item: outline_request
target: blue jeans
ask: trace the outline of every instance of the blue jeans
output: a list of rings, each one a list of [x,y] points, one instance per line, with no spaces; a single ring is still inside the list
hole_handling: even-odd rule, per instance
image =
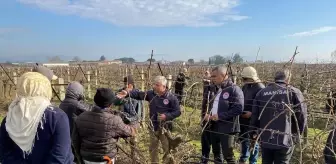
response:
[[[253,154],[250,154],[250,141],[248,139],[244,139],[241,143],[241,153],[240,160],[238,161],[242,162],[246,162],[249,161],[249,164],[257,164],[258,155],[259,151],[259,146],[257,142],[255,145],[255,150]],[[252,149],[253,151],[253,148]]]

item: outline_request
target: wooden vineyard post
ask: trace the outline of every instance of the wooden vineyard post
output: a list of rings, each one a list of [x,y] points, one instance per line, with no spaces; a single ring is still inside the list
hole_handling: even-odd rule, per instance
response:
[[[67,68],[67,80],[69,84],[71,81],[70,72],[70,68]]]
[[[92,99],[91,88],[90,80],[91,82],[90,76],[91,78],[90,73],[92,72],[88,71],[87,72],[86,76],[87,74],[87,91],[88,95],[87,95],[89,99]]]
[[[58,90],[59,97],[61,100],[62,102],[64,100],[65,96],[65,89],[64,85],[59,85]],[[64,84],[64,79],[62,78],[58,78],[58,84]]]
[[[145,84],[144,71],[142,67],[141,72],[141,90],[144,91],[145,89]]]
[[[17,72],[13,72],[13,81],[15,86],[17,83],[18,78],[17,77]]]
[[[3,80],[0,80],[0,97],[5,97],[5,89]]]
[[[98,84],[98,72],[99,71],[95,70],[95,85],[97,88]]]
[[[10,97],[14,96],[12,95],[13,89],[14,87],[14,91],[16,89],[17,81],[18,81],[17,72],[13,72],[13,83],[15,84],[10,85],[9,95]],[[15,96],[16,98],[16,94],[15,92]]]
[[[168,90],[170,90],[172,86],[172,75],[168,75],[167,78],[167,84]]]
[[[125,71],[125,76],[124,77],[128,76],[128,68],[126,66]]]

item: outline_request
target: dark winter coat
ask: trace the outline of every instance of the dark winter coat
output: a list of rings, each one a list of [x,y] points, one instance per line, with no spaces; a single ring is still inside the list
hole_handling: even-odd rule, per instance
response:
[[[120,116],[117,115],[112,111],[108,109],[102,109],[96,106],[95,106],[92,111],[85,112],[78,116],[75,122],[75,126],[74,131],[72,135],[73,144],[77,154],[80,154],[83,160],[94,162],[102,162],[103,156],[108,156],[113,159],[117,153],[117,144],[118,138],[132,137],[132,130],[131,126],[124,124]]]
[[[253,102],[254,99],[256,95],[261,89],[265,88],[264,84],[260,83],[247,83],[249,84],[245,84],[242,88],[242,90],[244,94],[244,111],[252,112]],[[241,133],[240,134],[244,136],[248,137],[247,132],[249,131],[249,127],[251,118],[243,118],[240,116]],[[244,112],[243,113],[244,115]]]
[[[258,93],[254,101],[253,105],[251,121],[251,129],[258,133],[262,133],[260,138],[261,146],[265,148],[272,149],[291,148],[295,144],[294,142],[298,133],[302,134],[302,133],[307,122],[307,107],[302,94],[300,90],[296,88],[291,86],[287,89],[286,84],[281,81],[277,81],[276,83],[272,83]],[[285,104],[289,104],[292,108],[292,110],[296,113],[292,113]],[[294,116],[296,117],[299,130],[297,132],[297,128]],[[266,127],[266,131],[260,131]],[[289,99],[287,95],[287,90],[288,90]]]
[[[67,115],[69,120],[70,127],[70,131],[72,134],[72,132],[74,121],[75,120],[77,116],[86,111],[90,111],[92,108],[92,106],[87,104],[84,101],[83,103],[84,95],[84,90],[82,86],[72,85],[70,84],[66,92],[65,98],[61,103],[59,106]]]
[[[336,149],[336,127],[335,124],[332,128],[332,132],[331,130],[327,139],[326,145],[323,152],[326,164],[332,164],[336,163],[336,155],[335,157]]]
[[[222,87],[222,92],[219,93],[218,112],[217,111],[218,117],[218,121],[213,121],[211,122],[212,130],[214,130],[221,133],[230,134],[239,133],[240,131],[239,116],[242,114],[244,106],[244,96],[242,90],[229,79],[229,80],[222,84],[221,89]],[[216,96],[215,93],[214,96]],[[208,110],[211,111],[211,109]]]
[[[182,92],[183,91],[185,86],[187,82],[188,81],[186,81],[188,77],[185,77],[187,76],[183,73],[179,73],[176,79],[175,84],[175,92],[178,91]]]

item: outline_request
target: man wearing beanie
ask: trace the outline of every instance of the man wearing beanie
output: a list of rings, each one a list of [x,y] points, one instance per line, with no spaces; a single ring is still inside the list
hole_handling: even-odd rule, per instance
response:
[[[72,137],[74,146],[77,154],[80,154],[81,160],[85,163],[100,163],[105,161],[114,163],[114,159],[117,154],[117,142],[119,137],[123,138],[135,136],[135,128],[131,125],[126,125],[120,116],[116,115],[116,113],[109,109],[115,101],[115,95],[111,89],[103,88],[98,88],[94,98],[95,105],[92,111],[87,111],[78,116],[75,122],[75,128],[74,126]]]

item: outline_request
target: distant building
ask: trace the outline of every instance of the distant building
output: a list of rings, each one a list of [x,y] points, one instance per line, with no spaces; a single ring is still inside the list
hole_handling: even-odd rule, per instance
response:
[[[77,64],[84,65],[96,65],[98,66],[103,65],[107,65],[118,64],[118,65],[122,64],[122,61],[120,60],[112,60],[108,61],[106,60],[104,61],[80,61],[82,62],[74,61],[69,61],[69,64],[72,65],[79,65]]]
[[[46,67],[69,67],[69,63],[43,63],[42,65]]]
[[[104,60],[106,61],[101,61],[97,64],[100,65],[105,65],[118,64],[118,65],[123,63],[122,62],[121,60],[114,60],[108,61]]]

